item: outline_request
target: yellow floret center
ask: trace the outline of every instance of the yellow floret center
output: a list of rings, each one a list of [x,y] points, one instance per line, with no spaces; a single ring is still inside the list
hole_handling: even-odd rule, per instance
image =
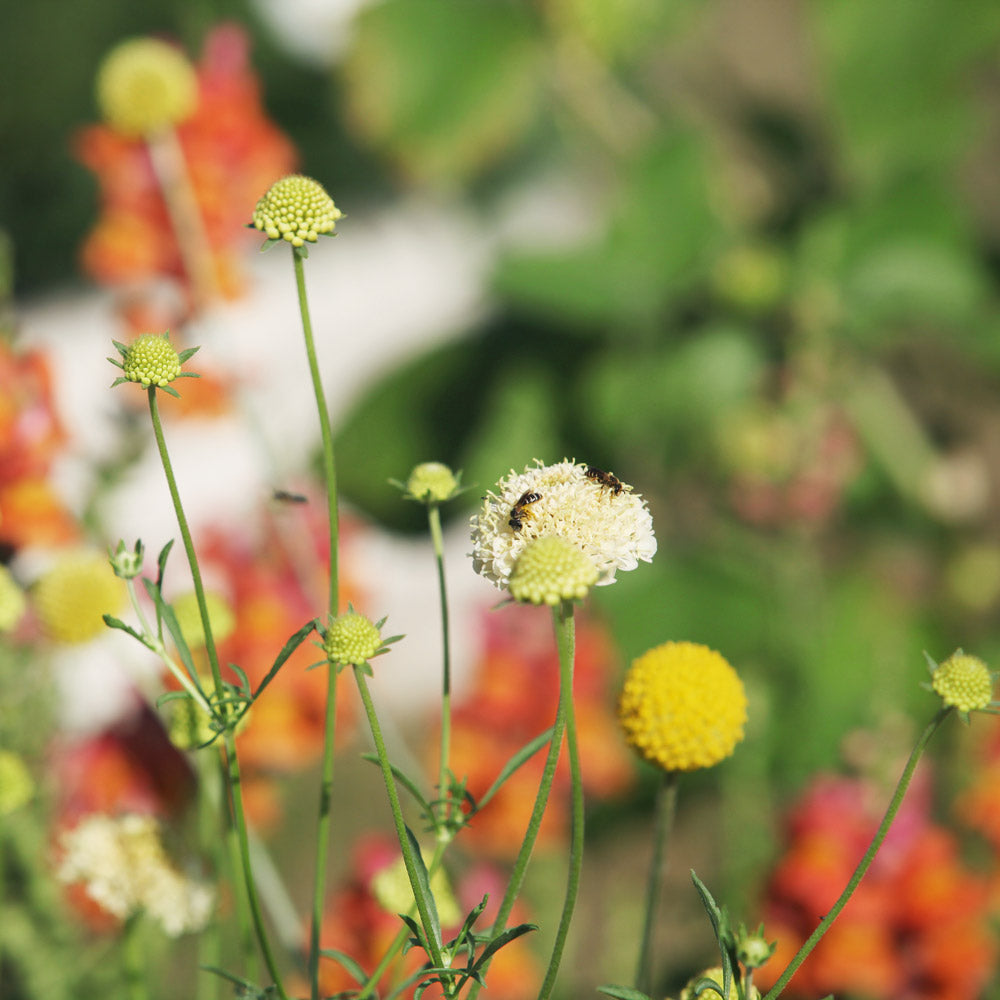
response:
[[[747,702],[742,682],[724,657],[705,646],[689,642],[669,642],[652,649],[634,661],[626,676],[618,707],[619,718],[627,743],[647,761],[669,771],[688,771],[711,766],[728,757],[742,738],[747,715]]]
[[[124,376],[127,380],[139,383],[146,389],[153,385],[164,388],[181,373],[181,363],[177,352],[166,337],[158,334],[143,334],[129,345],[123,363]]]
[[[575,544],[559,536],[549,535],[531,541],[516,561],[509,585],[510,595],[517,600],[535,604],[556,605],[565,600],[581,600],[598,580],[599,572],[592,560]]]

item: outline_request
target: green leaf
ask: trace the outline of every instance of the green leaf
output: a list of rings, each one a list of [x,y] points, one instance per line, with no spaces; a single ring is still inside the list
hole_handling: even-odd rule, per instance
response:
[[[478,970],[496,954],[499,950],[512,941],[526,934],[538,929],[538,925],[529,923],[523,923],[506,929],[500,934],[490,940],[489,944],[485,947],[475,963],[473,969]]]
[[[320,948],[320,954],[335,961],[342,966],[355,981],[362,985],[367,981],[368,975],[356,960],[345,953],[339,950],[331,948]]]
[[[271,682],[277,674],[280,669],[292,654],[313,630],[317,628],[317,621],[313,619],[306,623],[286,641],[269,671],[261,681],[253,695],[255,701]]]
[[[435,899],[431,890],[429,876],[419,844],[411,829],[407,825],[406,834],[413,858],[417,883],[426,903],[431,926],[430,931],[439,950],[443,947],[441,927]]]
[[[523,4],[493,0],[488,3],[469,3],[465,0],[389,0],[366,7],[353,24],[353,44],[343,67],[346,99],[351,123],[374,147],[384,150],[412,176],[424,179],[454,179],[467,177],[489,166],[521,139],[534,116],[540,92],[540,59],[543,53],[532,19]]]
[[[414,798],[425,814],[430,815],[431,811],[428,803],[416,783],[397,766],[390,762],[389,767],[396,781],[406,789]],[[362,753],[361,758],[378,766],[382,766],[379,757],[373,753]]]
[[[192,655],[172,607],[164,601],[158,585],[143,577],[142,582],[149,597],[154,603],[157,613],[157,618],[165,624],[177,650],[179,656],[192,682],[201,691],[201,684],[193,660]]]
[[[109,614],[104,614],[102,617],[106,625],[111,628],[123,631],[148,646],[145,638],[137,631],[132,627],[115,617]]]
[[[157,558],[157,571],[156,584],[157,590],[161,588],[164,577],[167,559],[175,541],[171,538],[163,547],[160,551]]]
[[[476,802],[474,811],[480,811],[496,793],[508,778],[529,759],[550,741],[553,729],[550,727],[537,736],[515,753],[506,763],[493,783]]]
[[[641,991],[633,988],[614,985],[602,985],[597,987],[597,991],[618,1000],[652,1000],[649,996]]]
[[[178,353],[178,358],[181,363],[185,362],[196,353],[200,350],[200,345],[194,347],[186,348]],[[181,373],[190,375],[196,373]]]

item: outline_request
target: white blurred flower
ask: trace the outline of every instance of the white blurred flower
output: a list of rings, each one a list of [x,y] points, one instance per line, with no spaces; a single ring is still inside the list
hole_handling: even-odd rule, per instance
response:
[[[577,545],[594,563],[600,575],[596,585],[613,584],[617,570],[632,570],[642,561],[650,562],[657,548],[650,515],[644,499],[614,477],[574,461],[567,460],[551,465],[542,465],[506,476],[484,498],[482,508],[471,520],[473,568],[500,588],[508,587],[515,562],[530,541],[553,534]]]
[[[153,816],[133,814],[118,816],[95,814],[86,818],[62,836],[60,844],[64,852],[58,871],[59,878],[66,883],[83,883],[87,894],[102,907],[122,920],[143,910],[160,923],[167,934],[172,937],[203,928],[209,919],[214,903],[214,891],[205,883],[187,876],[172,864],[163,847],[158,821]]]

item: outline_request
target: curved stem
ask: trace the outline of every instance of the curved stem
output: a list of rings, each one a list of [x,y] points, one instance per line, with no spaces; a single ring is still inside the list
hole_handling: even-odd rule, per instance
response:
[[[901,804],[918,762],[931,738],[946,716],[953,710],[949,707],[941,708],[925,729],[914,748],[903,771],[886,812],[866,852],[841,895],[814,931],[801,947],[763,1000],[775,1000],[779,995],[805,959],[829,928],[846,904],[870,866],[883,842]]]
[[[384,740],[362,666],[354,665],[354,674],[368,720],[382,773],[405,866],[427,942],[432,963],[439,968],[445,964],[432,919],[428,902],[418,880],[416,866]],[[446,995],[451,995],[446,985],[442,982]]]
[[[572,691],[561,685],[557,710],[543,771],[535,801],[523,841],[514,864],[505,894],[497,913],[492,929],[494,938],[503,931],[523,884],[529,860],[535,844],[552,786],[563,739]],[[469,989],[468,1000],[476,1000],[480,989],[479,984],[474,982]],[[481,971],[484,975],[489,966],[487,962]]]
[[[443,542],[439,506],[432,502],[428,507],[428,521],[437,567],[441,611],[443,656],[442,667],[442,695],[439,778],[438,783],[441,805],[438,827],[438,838],[450,840],[451,834],[447,827],[451,812],[449,797],[451,784],[449,778],[450,745],[451,739],[451,679],[449,618],[443,554]]]
[[[677,771],[664,771],[657,791],[655,823],[653,838],[653,852],[647,879],[645,911],[641,943],[636,975],[636,989],[649,994],[652,988],[652,939],[661,888],[666,868],[666,848],[672,830],[677,798]]]
[[[584,799],[572,693],[573,687],[575,637],[575,623],[572,602],[563,602],[558,608],[553,608],[553,619],[559,657],[561,699],[566,692],[566,735],[571,781],[571,841],[565,900],[547,972],[537,1000],[547,1000],[554,986],[578,894],[584,847]]]
[[[319,1000],[319,979],[320,935],[324,904],[331,819],[331,807],[334,772],[334,758],[336,711],[337,672],[333,664],[327,664],[328,678],[326,705],[324,754],[320,793],[318,829],[317,835],[312,920],[310,935],[309,974],[311,986],[311,1000]]]

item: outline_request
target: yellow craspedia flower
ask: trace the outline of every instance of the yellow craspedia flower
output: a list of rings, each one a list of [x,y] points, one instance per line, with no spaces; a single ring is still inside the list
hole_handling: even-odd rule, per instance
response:
[[[125,603],[126,589],[124,582],[115,575],[105,555],[87,550],[67,553],[35,584],[31,594],[32,602],[42,629],[51,639],[66,643],[86,642],[104,630],[103,614],[116,615]]]
[[[29,770],[21,756],[11,751],[0,750],[0,817],[10,814],[28,802],[34,796],[35,784]]]
[[[628,744],[647,761],[669,771],[688,771],[711,766],[728,757],[742,738],[747,715],[747,700],[742,682],[726,659],[706,646],[690,642],[667,642],[648,651],[633,662],[626,675],[618,706],[619,719]]]
[[[514,566],[509,585],[510,594],[515,600],[535,604],[557,605],[563,601],[583,599],[599,577],[599,572],[593,561],[575,544],[559,536],[549,535],[530,541],[518,558]]]
[[[438,462],[426,462],[417,465],[412,471],[405,485],[406,496],[415,500],[430,503],[438,503],[446,501],[452,497],[459,488],[459,480],[448,465]]]
[[[128,136],[147,136],[182,122],[194,112],[198,97],[198,83],[194,68],[183,53],[168,43],[152,38],[137,38],[123,42],[110,52],[99,69],[96,87],[98,104],[103,117],[112,128]]]
[[[352,610],[342,614],[331,621],[323,644],[329,663],[361,665],[376,655],[382,648],[383,644],[378,626],[365,616]]]
[[[257,203],[252,216],[252,224],[271,240],[284,239],[296,247],[302,247],[305,242],[316,242],[319,235],[333,233],[337,220],[341,219],[342,214],[321,184],[311,178],[301,175],[290,175],[274,183]]]
[[[197,593],[192,590],[173,599],[171,604],[184,638],[191,650],[199,649],[205,646],[205,634],[197,599]],[[236,627],[236,619],[234,611],[226,598],[217,592],[207,591],[205,597],[213,638],[217,642],[221,642],[231,636]]]
[[[993,678],[985,663],[981,659],[958,650],[939,665],[932,675],[932,685],[934,690],[942,699],[946,706],[953,706],[963,713],[986,708],[992,700]]]
[[[0,566],[0,632],[11,631],[21,619],[26,609],[27,602],[23,591],[10,572],[5,566]]]

